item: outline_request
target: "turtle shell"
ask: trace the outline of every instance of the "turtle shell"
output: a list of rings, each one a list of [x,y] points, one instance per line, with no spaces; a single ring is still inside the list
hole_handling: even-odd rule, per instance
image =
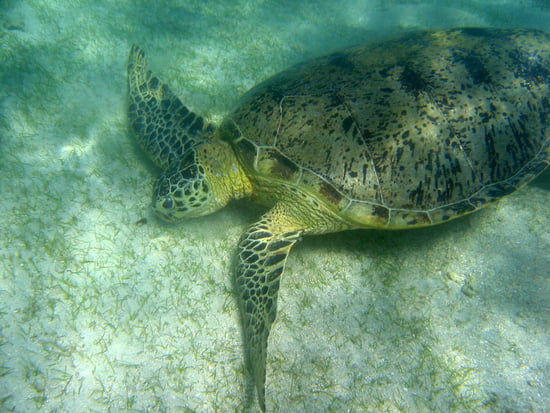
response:
[[[289,183],[312,194],[327,204],[352,226],[398,228],[435,224],[469,213],[512,192],[541,172],[550,162],[550,34],[534,30],[479,29],[466,28],[443,31],[414,33],[391,41],[355,47],[295,66],[258,85],[245,95],[236,109],[224,122],[221,128],[223,138],[231,141],[240,160],[252,179],[262,177],[259,181]]]

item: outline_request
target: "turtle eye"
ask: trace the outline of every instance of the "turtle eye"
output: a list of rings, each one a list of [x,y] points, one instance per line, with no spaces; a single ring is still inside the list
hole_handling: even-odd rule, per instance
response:
[[[162,207],[166,209],[172,209],[173,207],[173,201],[171,196],[166,196],[163,203],[162,202]]]

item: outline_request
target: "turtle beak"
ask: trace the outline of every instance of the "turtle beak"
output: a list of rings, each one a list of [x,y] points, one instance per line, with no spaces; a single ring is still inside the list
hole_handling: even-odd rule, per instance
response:
[[[166,222],[173,222],[178,220],[178,219],[170,215],[165,214],[161,213],[157,213],[157,216],[161,219]]]
[[[157,216],[164,221],[169,222],[173,221],[173,218],[170,217],[164,214],[160,213],[156,213]]]
[[[154,211],[157,216],[164,221],[168,222],[172,222],[177,220],[178,218],[175,217],[174,214],[170,213],[169,211],[165,211],[154,208]]]

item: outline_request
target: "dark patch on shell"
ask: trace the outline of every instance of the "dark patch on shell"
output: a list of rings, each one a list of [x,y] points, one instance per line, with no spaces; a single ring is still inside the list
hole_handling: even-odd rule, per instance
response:
[[[326,182],[322,182],[320,186],[319,191],[325,198],[326,199],[333,204],[337,205],[342,199],[343,198],[341,194],[334,188],[334,186]]]
[[[351,128],[354,123],[353,117],[349,116],[347,118],[346,117],[342,123],[342,126],[344,133],[348,133],[349,129]]]
[[[276,150],[269,150],[269,156],[273,161],[270,170],[273,176],[281,178],[285,180],[289,180],[301,170],[296,164]]]
[[[420,73],[409,66],[405,66],[402,72],[399,80],[400,80],[404,89],[413,94],[417,95],[421,92],[429,88],[429,83],[424,79]]]
[[[389,218],[389,209],[385,207],[379,206],[375,206],[374,209],[374,215],[381,218],[385,221],[387,221]]]
[[[510,58],[516,63],[515,72],[517,76],[525,79],[528,83],[532,82],[536,84],[549,83],[550,70],[543,65],[540,56],[536,55],[526,55],[517,50],[509,51]]]
[[[472,80],[475,85],[478,85],[486,83],[491,83],[491,77],[488,70],[486,68],[482,59],[474,54],[470,53],[459,53],[455,55],[458,63],[462,63],[465,67]]]
[[[420,212],[413,214],[407,223],[407,225],[412,226],[422,226],[430,224],[430,219],[427,213],[425,212]]]

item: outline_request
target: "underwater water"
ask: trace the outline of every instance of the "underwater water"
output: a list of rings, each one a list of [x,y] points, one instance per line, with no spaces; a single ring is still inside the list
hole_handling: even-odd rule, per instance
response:
[[[224,1],[4,0],[0,2],[0,352],[0,411],[24,412],[68,411],[165,412],[240,411],[245,404],[246,385],[237,306],[231,283],[232,263],[240,235],[263,211],[242,200],[210,216],[170,225],[156,219],[150,208],[152,186],[158,173],[131,139],[126,120],[126,66],[129,47],[136,42],[146,51],[151,67],[191,109],[218,123],[248,88],[294,63],[353,44],[383,39],[409,30],[462,26],[550,28],[550,2],[541,0],[379,1]],[[526,187],[479,212],[441,226],[399,232],[357,231],[306,238],[292,250],[281,285],[277,318],[270,337],[267,370],[267,406],[274,412],[548,411],[550,404],[550,175],[547,171]]]

